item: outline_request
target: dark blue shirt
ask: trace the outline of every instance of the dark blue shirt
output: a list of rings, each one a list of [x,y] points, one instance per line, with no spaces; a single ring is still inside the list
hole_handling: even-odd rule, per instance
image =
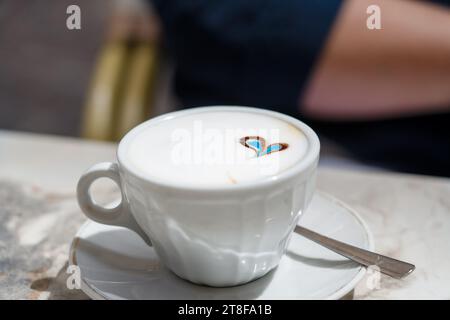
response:
[[[341,0],[319,0],[313,1],[279,0],[153,0],[162,19],[167,37],[168,46],[177,64],[175,82],[176,92],[186,106],[195,106],[217,104],[245,105],[275,109],[290,114],[296,114],[300,94],[313,65],[319,54],[341,4]]]

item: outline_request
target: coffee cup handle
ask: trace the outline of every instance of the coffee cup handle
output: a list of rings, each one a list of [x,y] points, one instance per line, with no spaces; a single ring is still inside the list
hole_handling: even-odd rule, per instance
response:
[[[118,164],[110,162],[103,162],[93,166],[82,175],[77,186],[77,197],[79,205],[84,214],[90,219],[101,224],[111,225],[125,227],[135,232],[151,247],[151,241],[147,235],[137,223],[130,210],[128,202],[122,187]],[[119,186],[121,193],[121,201],[115,208],[106,208],[99,205],[94,201],[90,193],[90,188],[93,182],[100,178],[108,178],[114,181]]]

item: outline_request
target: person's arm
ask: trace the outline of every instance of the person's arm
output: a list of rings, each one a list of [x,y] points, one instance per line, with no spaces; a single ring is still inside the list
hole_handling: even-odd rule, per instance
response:
[[[342,9],[331,34],[300,102],[300,108],[303,113],[312,117],[324,119],[370,119],[401,115],[445,111],[450,111],[450,9],[420,1],[368,0],[347,0]],[[381,22],[382,30],[370,30],[366,28],[367,7],[372,4],[378,4],[381,9]]]

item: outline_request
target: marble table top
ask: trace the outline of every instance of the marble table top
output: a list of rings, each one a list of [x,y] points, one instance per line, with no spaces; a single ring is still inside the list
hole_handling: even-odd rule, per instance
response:
[[[0,131],[0,299],[88,299],[81,290],[69,290],[66,285],[68,252],[70,243],[78,228],[85,220],[77,205],[75,197],[75,187],[80,174],[95,162],[115,160],[115,144],[92,142],[82,140],[41,135]],[[318,188],[344,201],[357,210],[369,225],[373,235],[377,252],[414,263],[417,268],[413,274],[403,280],[397,280],[381,275],[379,283],[373,285],[373,275],[368,273],[353,292],[353,299],[450,299],[450,214],[450,179],[382,172],[363,168],[335,167],[324,161],[319,167]],[[118,192],[110,183],[95,184],[98,201],[106,203],[118,198]]]

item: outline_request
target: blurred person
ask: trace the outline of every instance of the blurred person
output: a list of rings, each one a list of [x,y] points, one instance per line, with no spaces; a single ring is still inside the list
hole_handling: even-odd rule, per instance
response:
[[[365,162],[405,172],[450,176],[450,1],[352,0],[299,1],[255,0],[244,1],[232,0],[151,0],[162,20],[168,47],[176,62],[175,91],[187,107],[216,104],[246,105],[272,109],[302,118],[323,136],[336,142],[355,157]],[[368,5],[377,4],[381,10],[381,30],[369,30],[366,25]]]

